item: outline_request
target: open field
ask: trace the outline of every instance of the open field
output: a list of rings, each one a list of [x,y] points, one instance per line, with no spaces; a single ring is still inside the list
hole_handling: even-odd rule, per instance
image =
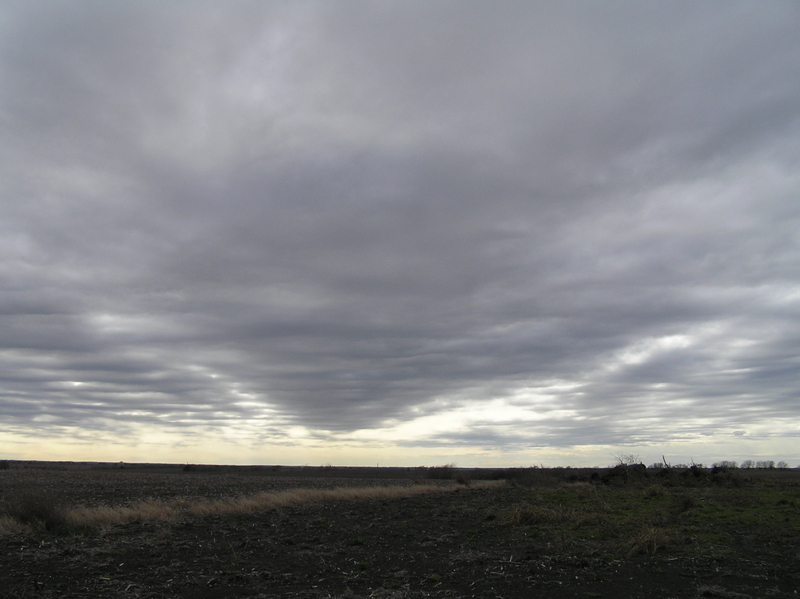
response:
[[[309,597],[389,598],[454,597],[796,597],[800,586],[800,471],[647,470],[624,466],[612,470],[546,469],[488,471],[441,468],[424,469],[129,466],[18,463],[0,473],[0,599],[39,597]]]

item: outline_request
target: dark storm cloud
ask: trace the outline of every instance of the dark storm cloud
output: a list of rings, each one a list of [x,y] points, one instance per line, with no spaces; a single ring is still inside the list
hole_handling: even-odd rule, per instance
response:
[[[497,423],[429,439],[431,443],[533,444],[620,443],[672,435],[668,422],[713,421],[712,427],[744,427],[755,412],[764,418],[797,418],[799,265],[800,9],[792,3],[506,3],[498,7],[477,3],[28,3],[8,3],[0,12],[1,287],[0,292],[0,400],[7,425],[110,427],[130,422],[223,425],[230,420],[271,416],[330,431],[349,431],[496,398],[558,382],[573,385],[557,394],[570,415],[554,415],[541,425]]]

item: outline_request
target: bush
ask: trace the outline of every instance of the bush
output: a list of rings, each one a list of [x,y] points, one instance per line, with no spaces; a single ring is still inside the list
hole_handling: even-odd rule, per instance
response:
[[[749,478],[742,477],[738,469],[735,470],[714,467],[711,472],[710,481],[714,485],[730,487],[738,487],[743,485],[749,483]]]
[[[53,494],[45,491],[32,489],[19,492],[8,498],[3,510],[8,517],[20,523],[37,527],[42,527],[47,530],[54,530],[66,524],[67,509],[60,500]]]
[[[613,484],[618,486],[627,484],[630,482],[640,482],[646,480],[649,476],[647,469],[644,465],[639,463],[630,465],[624,464],[620,464],[608,470],[601,478],[603,484]]]

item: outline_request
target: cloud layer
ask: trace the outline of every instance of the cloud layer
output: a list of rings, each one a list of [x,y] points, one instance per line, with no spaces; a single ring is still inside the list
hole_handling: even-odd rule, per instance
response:
[[[800,8],[793,3],[506,3],[499,7],[477,2],[63,3],[16,2],[0,8],[0,406],[3,431],[27,436],[166,429],[214,435],[247,428],[250,442],[356,443],[494,448],[653,445],[693,438],[793,438],[800,433],[800,45]]]

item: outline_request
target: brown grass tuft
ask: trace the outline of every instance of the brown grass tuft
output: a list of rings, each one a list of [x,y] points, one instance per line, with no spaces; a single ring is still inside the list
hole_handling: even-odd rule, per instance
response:
[[[628,556],[645,554],[651,555],[666,547],[672,543],[672,539],[668,533],[653,526],[643,526],[627,543]]]
[[[22,532],[28,528],[16,520],[12,518],[3,516],[5,517],[0,517],[0,534],[13,534],[17,533]]]

